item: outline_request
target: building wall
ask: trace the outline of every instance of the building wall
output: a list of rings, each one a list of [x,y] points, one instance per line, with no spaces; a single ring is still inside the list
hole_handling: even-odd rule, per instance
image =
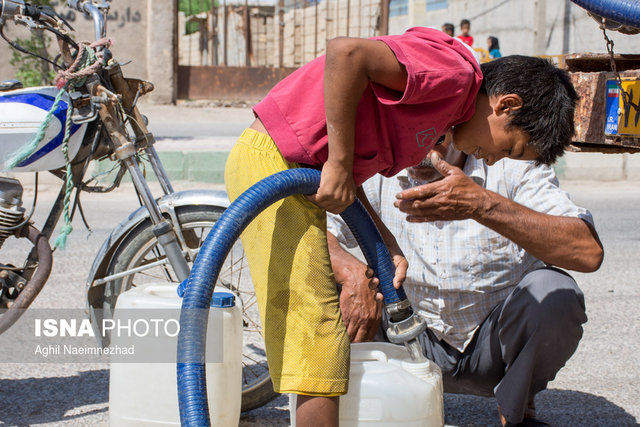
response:
[[[380,0],[350,0],[328,1],[324,0],[313,6],[288,10],[284,15],[284,66],[291,67],[299,67],[325,53],[327,41],[338,36],[365,37],[370,37],[378,35],[377,24],[380,13]]]
[[[174,40],[175,36],[174,24],[177,7],[176,0],[119,0],[111,3],[111,7],[107,21],[107,35],[114,41],[111,50],[114,57],[121,63],[127,63],[123,68],[124,76],[139,78],[153,82],[156,89],[148,95],[150,100],[163,103],[174,101]],[[63,1],[53,1],[54,7],[75,29],[73,36],[77,41],[94,41],[95,37],[92,21],[67,7]],[[14,78],[15,69],[9,63],[13,50],[5,41],[0,41],[0,80]],[[5,24],[5,34],[11,38],[28,38],[30,33],[23,27],[18,27],[10,22]],[[48,52],[55,57],[57,44],[53,38]]]
[[[440,27],[445,21],[454,23],[459,34],[459,20],[466,18],[472,21],[471,33],[475,38],[475,47],[485,48],[488,35],[499,37],[502,54],[552,55],[583,52],[606,52],[606,45],[597,23],[587,15],[586,11],[567,0],[391,0],[390,34],[399,34],[407,28],[418,25]],[[126,76],[141,78],[152,82],[156,88],[146,99],[160,103],[169,103],[175,101],[177,52],[177,0],[120,0],[112,2],[108,22],[108,35],[115,41],[111,51],[121,63],[129,62],[123,69]],[[321,0],[317,8],[312,6],[295,10],[288,9],[284,17],[285,31],[285,65],[298,66],[312,59],[314,55],[323,53],[326,39],[340,35],[346,35],[346,9],[343,1],[336,9],[335,1]],[[379,0],[351,0],[348,8],[350,13],[349,36],[374,36]],[[276,27],[278,19],[269,18],[260,23],[261,28],[252,28],[256,41],[265,39],[269,43],[265,49],[254,48],[254,60],[257,65],[275,66],[277,59]],[[95,40],[91,21],[63,6],[63,1],[59,0],[55,6],[76,29],[75,36],[77,40]],[[614,40],[616,53],[640,53],[640,35],[629,36],[610,31],[608,36]],[[8,64],[12,54],[8,45],[0,40],[0,80],[14,78],[14,68]],[[7,22],[4,32],[11,38],[29,36],[27,30]],[[242,53],[245,45],[239,41],[234,44],[233,52]],[[427,11],[427,2],[431,8],[446,4],[445,8]],[[319,15],[316,37],[316,9]]]
[[[606,45],[601,31],[595,21],[587,15],[586,11],[568,0],[447,0],[447,8],[427,11],[427,0],[391,0],[391,10],[402,10],[402,4],[406,2],[408,14],[391,16],[390,33],[397,34],[412,26],[431,26],[440,28],[443,23],[450,22],[456,26],[456,35],[460,34],[459,21],[464,18],[471,20],[471,33],[474,37],[474,47],[486,48],[486,39],[491,35],[499,38],[502,54],[555,55],[566,53],[593,52],[606,52]],[[630,36],[611,31],[607,33],[615,44],[615,51],[619,53],[640,53],[640,35]]]
[[[216,12],[206,12],[190,18],[179,12],[179,65],[194,66],[212,65],[243,66],[247,65],[246,46],[246,21],[248,15],[250,28],[251,51],[248,57],[251,67],[279,67],[280,28],[282,31],[282,67],[299,67],[325,53],[327,40],[339,36],[371,37],[380,34],[377,25],[380,14],[381,0],[325,0],[305,6],[285,8],[281,21],[275,17],[278,12],[277,6],[248,6],[247,14],[243,5],[228,6],[226,12],[227,27],[226,34],[224,29],[225,11],[221,6]],[[185,35],[185,21],[198,18],[201,31]],[[223,63],[225,36],[227,40],[227,62]],[[210,60],[210,56],[219,58],[217,64]],[[212,14],[217,12],[217,20]]]

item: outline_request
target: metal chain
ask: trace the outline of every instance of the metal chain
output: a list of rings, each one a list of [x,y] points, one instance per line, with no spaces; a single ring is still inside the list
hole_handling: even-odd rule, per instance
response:
[[[606,46],[609,57],[611,68],[615,76],[617,85],[618,85],[619,89],[622,94],[623,102],[625,106],[632,106],[636,111],[640,112],[640,108],[637,104],[633,102],[631,96],[628,92],[623,89],[621,76],[617,70],[614,55],[614,42],[607,35],[606,31],[605,18],[602,18],[602,22],[600,26],[603,32],[603,35],[606,42]]]

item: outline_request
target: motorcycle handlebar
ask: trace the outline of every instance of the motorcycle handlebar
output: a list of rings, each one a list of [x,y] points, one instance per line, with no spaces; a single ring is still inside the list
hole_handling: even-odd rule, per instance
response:
[[[96,40],[106,37],[106,25],[105,17],[102,11],[109,9],[109,5],[106,1],[102,0],[102,4],[98,6],[94,5],[91,0],[67,0],[67,4],[70,8],[74,9],[93,19],[94,25]]]
[[[109,5],[105,0],[99,5],[95,5],[91,0],[67,0],[67,5],[85,15],[92,18],[94,25],[96,40],[104,38],[106,34],[106,23],[103,11],[108,11]],[[42,15],[49,16],[39,8],[25,3],[24,0],[0,0],[0,19],[18,16],[26,16],[31,18],[35,21],[38,21]]]
[[[0,0],[0,18],[13,17],[18,15],[22,15],[26,14],[26,9],[25,5],[24,0]]]
[[[54,10],[47,6],[35,6],[24,2],[24,0],[0,0],[0,27],[4,24],[5,19],[10,18],[16,19],[16,22],[20,22],[24,24],[31,21],[38,22],[49,25],[57,26],[56,15]],[[26,17],[28,20],[24,21]]]
[[[38,21],[42,15],[49,16],[42,9],[24,2],[24,0],[0,0],[0,17],[4,18],[18,16],[25,16],[31,18],[35,21]]]

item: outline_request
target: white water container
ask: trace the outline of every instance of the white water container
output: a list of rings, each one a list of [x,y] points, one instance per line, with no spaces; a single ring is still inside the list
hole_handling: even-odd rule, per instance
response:
[[[109,404],[110,408],[110,425],[114,427],[130,426],[179,426],[180,422],[177,389],[176,363],[112,363],[110,370]],[[242,382],[242,308],[235,304],[238,299],[229,291],[218,292],[220,288],[215,289],[207,330],[207,353],[212,345],[220,346],[220,342],[209,342],[213,339],[219,340],[222,336],[222,363],[206,363],[207,392],[212,425],[235,427],[239,424],[241,404]],[[177,286],[151,283],[131,289],[119,295],[114,313],[114,320],[118,320],[119,312],[124,313],[126,309],[144,309],[147,314],[152,309],[164,309],[176,314],[183,301],[176,293]],[[177,336],[169,350],[175,355],[177,351]],[[116,346],[120,343],[117,336],[112,335],[112,345]],[[222,316],[212,315],[214,310],[221,312]],[[231,300],[234,304],[227,308]]]
[[[341,427],[407,427],[444,426],[444,421],[442,377],[439,367],[432,362],[413,363],[407,350],[402,346],[381,342],[351,343],[351,361],[348,393],[340,398],[339,419]],[[296,395],[292,394],[290,400],[291,426],[295,427]]]

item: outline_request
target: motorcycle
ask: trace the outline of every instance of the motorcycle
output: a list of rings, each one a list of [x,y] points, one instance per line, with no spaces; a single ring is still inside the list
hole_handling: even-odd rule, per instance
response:
[[[111,317],[118,296],[126,290],[150,281],[179,283],[188,277],[190,268],[207,233],[229,204],[226,193],[216,190],[175,191],[154,147],[155,139],[147,127],[148,121],[138,108],[139,98],[153,90],[152,83],[123,76],[121,64],[113,57],[106,34],[106,17],[111,5],[105,0],[68,0],[66,5],[93,20],[96,39],[95,43],[78,43],[67,34],[72,28],[51,7],[30,5],[21,0],[0,0],[0,35],[15,48],[25,53],[38,56],[5,37],[3,29],[8,22],[50,32],[55,35],[60,53],[55,61],[50,61],[58,71],[58,86],[23,88],[20,82],[13,80],[0,83],[0,163],[4,165],[0,172],[34,172],[36,177],[35,195],[30,213],[22,205],[23,186],[18,179],[0,176],[0,249],[8,238],[27,239],[32,247],[22,266],[0,263],[0,334],[8,329],[34,300],[47,281],[51,269],[53,252],[50,242],[54,230],[62,217],[67,228],[77,210],[84,218],[79,197],[82,192],[106,193],[120,186],[127,173],[142,205],[113,229],[94,258],[86,284],[88,314],[103,346],[109,345],[109,336],[101,337],[98,326],[103,319]],[[268,373],[260,323],[248,267],[239,241],[227,257],[217,284],[233,290],[242,302],[244,330],[242,411],[246,411],[263,405],[275,397]],[[36,206],[38,172],[49,172],[62,180],[61,189],[41,228],[36,228],[31,219]],[[109,185],[99,185],[86,176],[91,162],[109,158],[117,163],[115,177]],[[149,163],[160,185],[163,195],[155,198],[140,165],[144,159]]]

